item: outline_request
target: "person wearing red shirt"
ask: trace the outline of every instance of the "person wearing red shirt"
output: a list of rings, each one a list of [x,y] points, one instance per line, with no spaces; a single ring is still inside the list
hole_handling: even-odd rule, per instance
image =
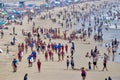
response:
[[[22,51],[24,51],[24,43],[21,44]]]
[[[48,61],[48,52],[46,50],[45,55],[45,61]]]
[[[66,53],[68,53],[68,45],[66,43],[65,48]]]
[[[21,50],[18,52],[18,58],[20,62],[22,59],[23,53]]]
[[[38,72],[40,72],[41,66],[41,62],[38,58],[37,66],[38,68]]]
[[[51,61],[52,59],[52,51],[50,49],[49,53],[49,57]]]
[[[62,60],[64,60],[64,51],[61,51]]]
[[[26,54],[28,51],[28,46],[29,45],[25,44],[25,48]]]
[[[62,51],[64,51],[64,45],[62,45]]]

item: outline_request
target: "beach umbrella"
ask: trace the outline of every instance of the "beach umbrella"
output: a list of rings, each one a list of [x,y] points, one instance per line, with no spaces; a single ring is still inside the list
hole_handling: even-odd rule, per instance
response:
[[[31,7],[35,6],[35,4],[28,4],[27,7]]]
[[[3,53],[3,51],[4,50],[0,49],[0,53]]]
[[[49,7],[49,4],[46,4],[45,7]]]
[[[34,11],[35,10],[31,9],[30,12],[34,13]]]
[[[57,47],[59,49],[63,46],[59,43]]]
[[[0,21],[0,25],[2,25],[6,23],[4,21]]]
[[[20,15],[20,12],[16,11],[17,12],[13,12],[15,13],[13,14]]]
[[[13,16],[15,15],[10,15],[6,18],[9,20],[16,18]]]
[[[11,5],[9,4],[4,4],[4,7],[11,7]]]
[[[32,53],[33,56],[37,54],[34,50]]]

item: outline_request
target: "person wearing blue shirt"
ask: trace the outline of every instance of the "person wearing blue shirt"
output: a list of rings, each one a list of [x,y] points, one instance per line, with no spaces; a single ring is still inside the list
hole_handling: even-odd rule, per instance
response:
[[[34,63],[36,60],[36,53],[37,55],[36,51],[32,51],[32,56],[33,54]]]
[[[16,72],[17,70],[17,64],[18,62],[15,57],[12,62],[13,70],[13,72]]]

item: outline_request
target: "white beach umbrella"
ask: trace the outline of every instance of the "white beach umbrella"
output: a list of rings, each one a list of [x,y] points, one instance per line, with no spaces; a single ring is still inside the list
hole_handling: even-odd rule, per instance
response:
[[[3,53],[3,51],[4,50],[0,49],[0,53]]]

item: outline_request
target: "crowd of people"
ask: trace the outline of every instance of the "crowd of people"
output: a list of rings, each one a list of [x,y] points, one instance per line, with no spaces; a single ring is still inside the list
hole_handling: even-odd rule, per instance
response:
[[[22,36],[24,36],[24,41],[21,42],[23,43],[20,43],[16,41],[16,37],[14,36],[12,41],[10,42],[12,46],[16,45],[16,42],[20,44],[18,44],[18,49],[17,58],[14,58],[12,62],[13,70],[13,72],[17,72],[19,62],[22,62],[24,55],[29,53],[28,58],[27,56],[28,63],[28,67],[33,67],[35,63],[36,63],[38,70],[38,72],[41,72],[42,61],[39,59],[38,55],[44,55],[44,60],[54,62],[56,58],[55,54],[56,55],[57,55],[57,62],[66,61],[66,68],[68,71],[71,64],[71,69],[73,70],[77,69],[75,67],[74,55],[76,48],[74,41],[77,40],[81,41],[82,42],[86,42],[87,40],[92,38],[94,41],[95,42],[103,42],[103,31],[102,31],[104,23],[106,23],[107,20],[106,19],[102,19],[102,9],[106,8],[111,4],[105,3],[103,5],[95,6],[93,5],[91,6],[87,4],[86,5],[85,7],[80,8],[80,6],[78,5],[68,6],[67,9],[65,9],[54,14],[51,12],[49,12],[44,15],[38,15],[34,14],[34,16],[39,16],[40,20],[44,20],[48,19],[52,21],[53,24],[57,24],[61,27],[55,28],[51,28],[53,27],[46,28],[38,26],[37,28],[36,24],[37,26],[36,22],[34,22],[32,17],[28,15],[27,17],[28,19],[28,23],[29,25],[31,21],[33,24],[31,25],[32,27],[31,31],[28,32],[23,29],[22,30]],[[96,45],[94,49],[90,49],[90,51],[86,53],[85,57],[88,58],[92,59],[92,63],[90,60],[88,63],[88,68],[83,67],[80,69],[81,71],[82,80],[86,80],[87,70],[87,69],[92,70],[98,69],[98,67],[97,63],[100,57],[101,52],[100,54],[98,47]],[[110,57],[109,55],[112,51],[113,56],[112,60],[114,61],[116,51],[119,43],[115,37],[115,40],[112,40],[111,45],[106,45],[107,51],[107,53],[104,53],[103,58],[103,68],[100,70],[104,71],[106,69],[107,72],[108,70],[107,64]],[[4,31],[2,30],[0,31],[1,35],[1,39],[4,38]],[[61,40],[68,41],[68,43],[59,42],[54,40]],[[26,73],[24,77],[24,80],[28,80],[27,79],[28,74]],[[13,27],[13,31],[12,34],[16,34],[15,27]],[[113,20],[118,17],[117,13],[116,15],[114,14]],[[79,29],[75,30],[74,31],[75,26],[78,26],[79,24]],[[7,45],[7,54],[9,54],[9,50]],[[105,80],[112,80],[110,76],[108,79],[106,78]],[[110,10],[107,15],[112,14],[112,13]],[[93,9],[94,10],[90,10],[89,9],[90,6]],[[101,10],[101,14],[99,12],[99,10]],[[86,12],[87,9],[89,12]],[[70,47],[69,44],[72,44]],[[93,16],[93,20],[91,19]],[[87,13],[82,13],[85,12]],[[99,13],[99,14],[95,14],[98,13]],[[67,30],[62,30],[65,29]],[[48,40],[50,41],[45,41]],[[92,66],[93,63],[93,68]]]

